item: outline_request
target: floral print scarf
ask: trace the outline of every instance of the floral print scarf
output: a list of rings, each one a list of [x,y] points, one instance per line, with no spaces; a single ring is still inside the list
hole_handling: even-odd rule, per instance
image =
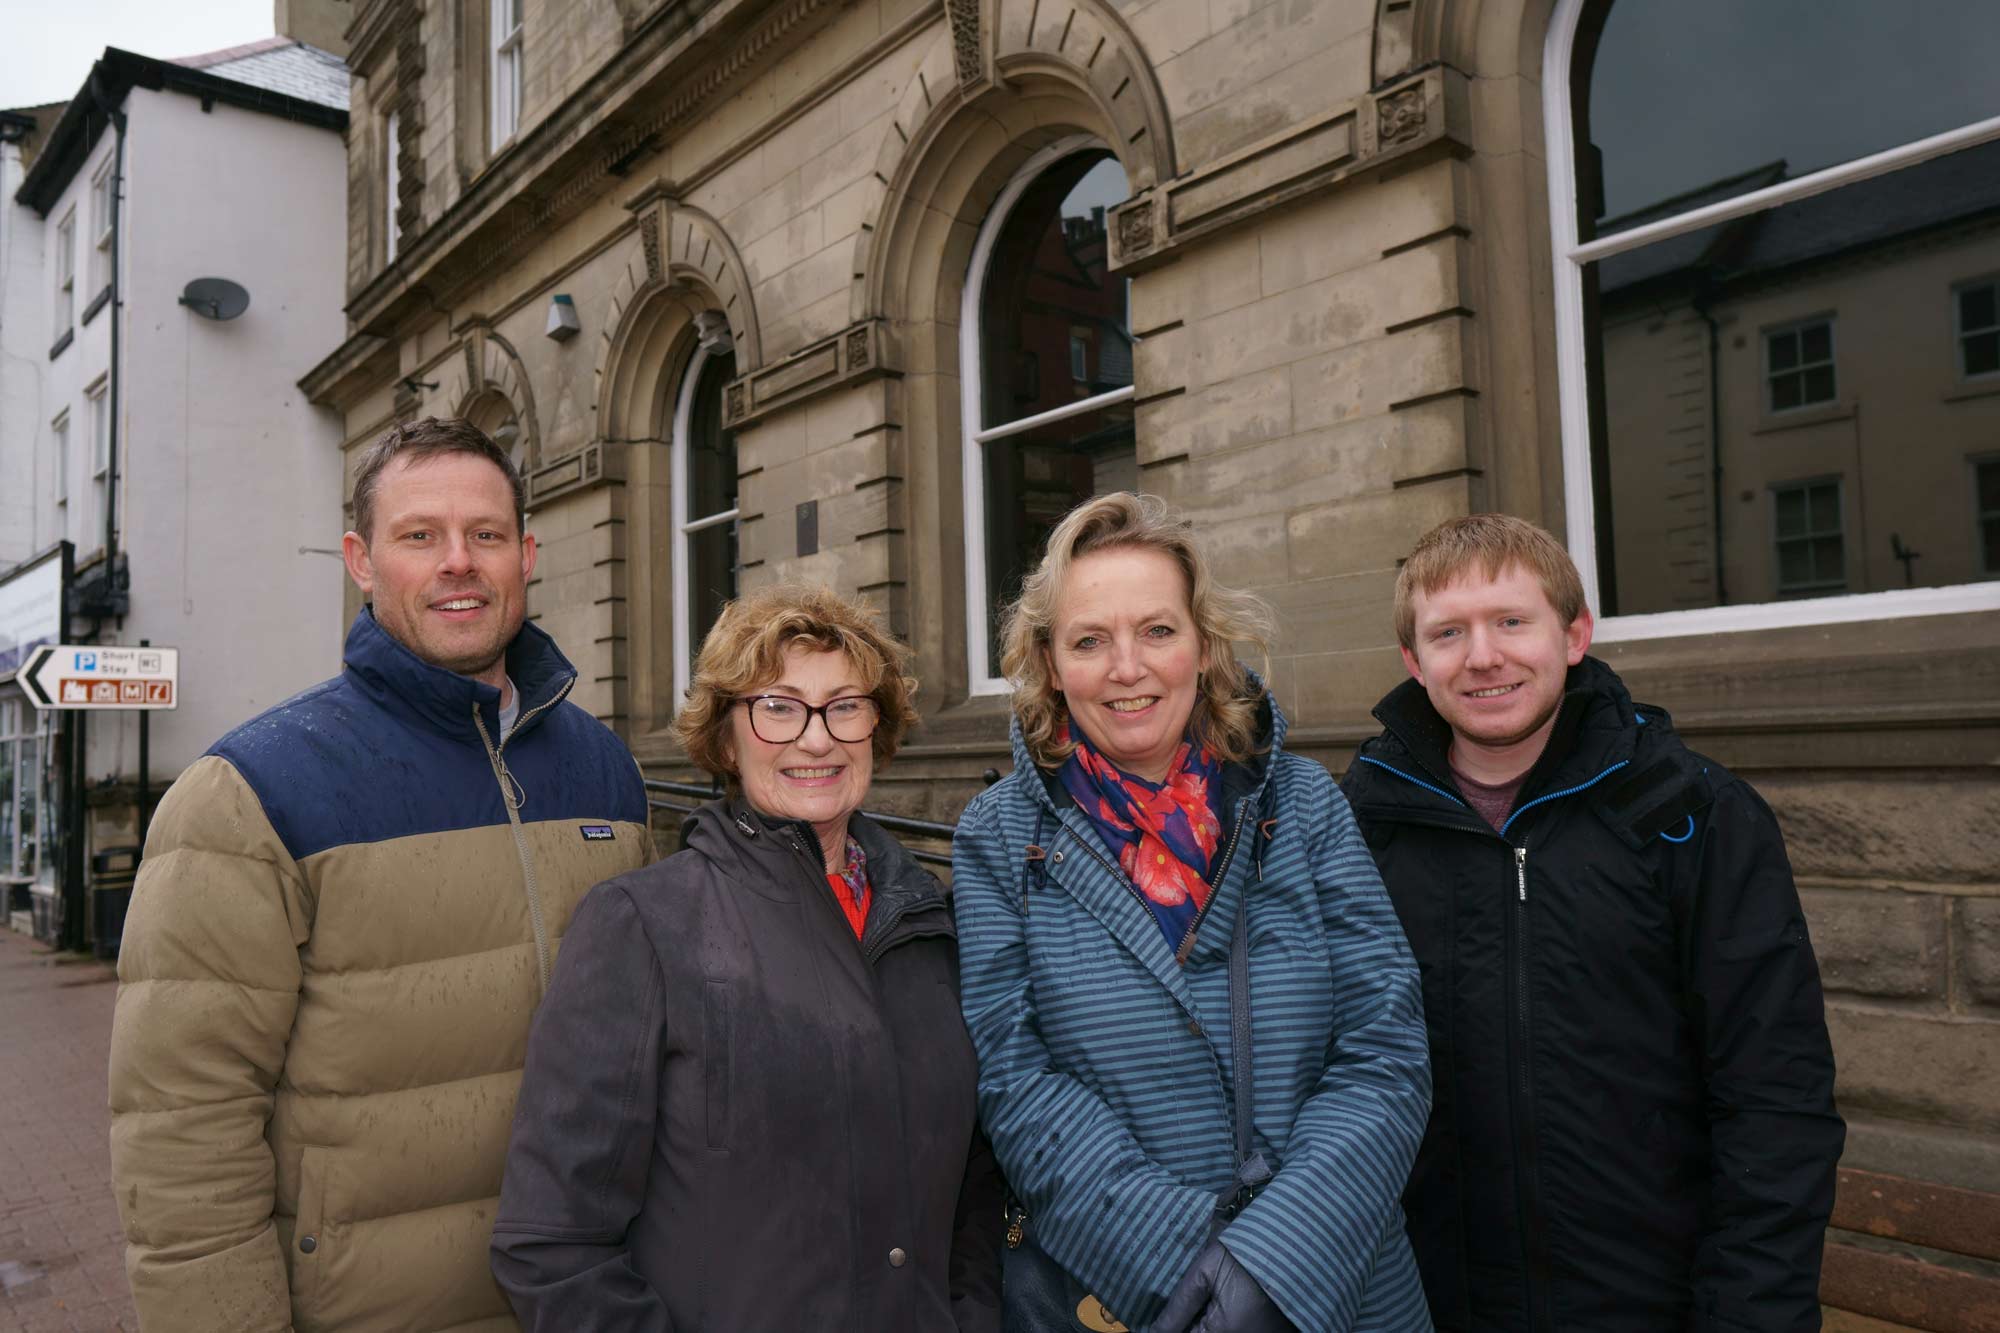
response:
[[[867,856],[859,841],[849,834],[845,844],[846,864],[840,872],[827,872],[828,885],[857,939],[863,936],[871,899],[871,886],[867,871]]]
[[[1208,880],[1219,851],[1222,828],[1219,806],[1221,763],[1209,751],[1184,740],[1176,752],[1164,782],[1156,785],[1119,769],[1094,748],[1086,735],[1077,730],[1065,732],[1076,748],[1057,775],[1153,913],[1171,949],[1179,947],[1206,903],[1211,887]]]

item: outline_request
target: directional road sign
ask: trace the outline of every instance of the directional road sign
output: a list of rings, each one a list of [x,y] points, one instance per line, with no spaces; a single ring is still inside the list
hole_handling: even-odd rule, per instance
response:
[[[154,710],[175,708],[178,703],[178,652],[175,648],[44,644],[33,650],[16,677],[37,709],[98,710]]]

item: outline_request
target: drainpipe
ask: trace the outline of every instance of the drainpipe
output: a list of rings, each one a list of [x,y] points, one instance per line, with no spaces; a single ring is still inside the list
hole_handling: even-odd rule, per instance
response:
[[[1720,339],[1719,323],[1710,312],[1714,293],[1705,277],[1691,306],[1707,327],[1710,444],[1711,456],[1712,528],[1714,579],[1717,606],[1729,605],[1724,567],[1723,510],[1722,418],[1719,389],[1719,361]]]
[[[105,530],[104,588],[110,597],[118,594],[118,502],[121,387],[121,340],[122,286],[120,279],[122,232],[120,220],[126,126],[126,115],[105,93],[100,66],[94,66],[87,87],[96,108],[105,115],[115,131],[114,164],[109,193],[111,241],[110,270],[110,360],[106,393],[108,417]],[[91,899],[87,877],[87,712],[73,713],[74,725],[68,778],[71,816],[66,841],[65,871],[70,890],[64,895],[64,920],[61,932],[61,946],[75,951],[88,947],[88,918]],[[98,638],[99,621],[93,617],[92,642]]]
[[[105,523],[106,591],[116,593],[118,538],[119,453],[121,409],[121,362],[122,284],[120,279],[122,242],[121,213],[126,126],[126,116],[119,106],[112,104],[104,92],[100,68],[93,68],[89,85],[90,96],[99,110],[105,115],[115,130],[114,165],[109,192],[111,241],[110,272],[111,301],[110,360],[107,391],[109,422]]]

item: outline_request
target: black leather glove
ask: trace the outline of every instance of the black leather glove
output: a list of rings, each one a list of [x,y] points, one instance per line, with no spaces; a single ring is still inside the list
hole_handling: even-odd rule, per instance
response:
[[[1296,1333],[1296,1329],[1249,1272],[1234,1259],[1218,1239],[1209,1241],[1177,1284],[1161,1316],[1151,1325],[1147,1333]]]

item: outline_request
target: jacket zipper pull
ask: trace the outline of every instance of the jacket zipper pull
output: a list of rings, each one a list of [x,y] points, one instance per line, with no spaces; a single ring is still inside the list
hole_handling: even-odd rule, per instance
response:
[[[1515,847],[1515,859],[1517,874],[1517,885],[1519,901],[1523,903],[1527,902],[1527,891],[1525,870],[1527,853],[1525,846]]]

